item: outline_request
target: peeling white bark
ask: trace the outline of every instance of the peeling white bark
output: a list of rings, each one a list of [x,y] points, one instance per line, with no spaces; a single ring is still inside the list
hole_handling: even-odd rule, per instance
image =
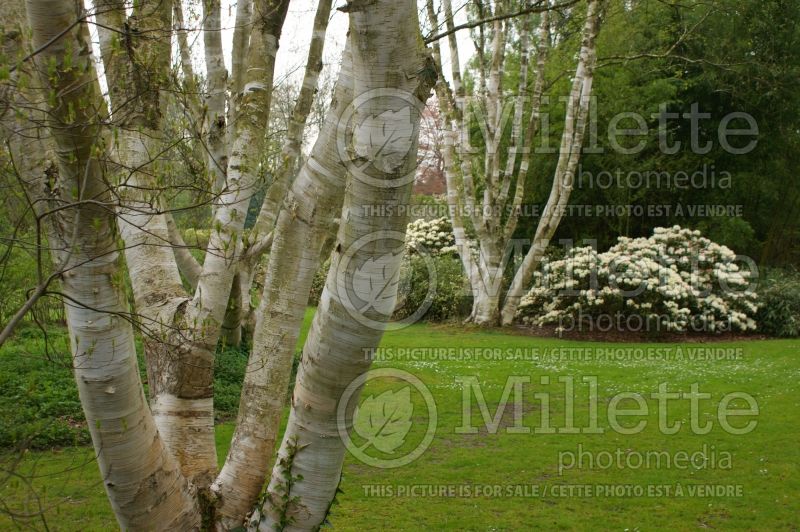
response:
[[[280,213],[268,267],[263,296],[256,314],[255,334],[244,382],[237,424],[225,464],[213,487],[220,500],[218,511],[223,517],[222,525],[240,524],[257,499],[267,477],[285,405],[294,352],[313,280],[335,231],[334,219],[341,212],[346,172],[338,157],[337,138],[339,119],[352,100],[352,82],[349,54],[346,50],[334,94],[333,103],[313,150],[293,184],[286,201],[287,208]]]
[[[190,471],[204,468],[208,463],[216,463],[217,457],[216,452],[204,444],[204,440],[191,436],[195,433],[214,434],[214,418],[205,414],[213,409],[213,398],[186,399],[165,393],[156,396],[151,404],[151,409],[158,422],[159,432],[164,440],[170,442],[170,449],[179,463],[187,465]],[[194,462],[199,466],[195,468],[191,466]]]
[[[268,497],[258,529],[273,530],[287,516],[292,517],[283,530],[309,530],[321,526],[338,485],[345,449],[337,431],[336,405],[347,385],[370,366],[363,355],[364,349],[377,346],[383,333],[382,327],[367,327],[362,323],[364,316],[380,324],[390,317],[373,308],[355,316],[343,283],[348,284],[346,275],[337,275],[337,267],[332,267],[305,346],[294,392],[290,417],[268,490]],[[429,80],[417,76],[430,59],[422,49],[415,4],[412,0],[378,0],[373,2],[349,4],[351,27],[350,35],[353,60],[354,95],[360,95],[374,89],[400,89],[426,101],[430,89]],[[354,251],[351,247],[361,239],[382,231],[404,232],[406,217],[374,217],[361,207],[367,204],[402,205],[409,201],[411,182],[399,187],[388,182],[412,171],[416,161],[419,110],[413,106],[407,107],[409,114],[405,116],[383,98],[371,98],[356,109],[356,122],[361,124],[368,118],[383,116],[383,122],[372,124],[382,130],[404,130],[408,125],[404,118],[415,126],[409,151],[399,160],[394,153],[377,155],[371,162],[380,169],[400,163],[378,183],[349,176],[345,196],[342,220],[332,261],[335,265],[349,249],[350,259],[359,264],[389,254],[396,263],[401,255],[396,253],[397,242],[380,238]],[[291,464],[291,475],[303,477],[301,481],[294,483],[288,495],[294,502],[285,505],[279,492],[285,480],[280,457],[286,458],[295,443],[299,449]],[[356,147],[370,145],[373,128],[363,127],[355,131],[353,142]],[[382,270],[368,273],[370,283],[386,283]],[[396,284],[387,296],[396,295]],[[359,293],[363,286],[350,288]],[[386,268],[397,266],[388,261]],[[351,425],[352,418],[343,422]]]
[[[27,0],[27,12],[35,47],[43,49],[36,60],[43,82],[56,96],[49,110],[49,124],[55,142],[63,200],[73,206],[60,212],[54,229],[69,243],[68,270],[63,277],[63,289],[77,385],[105,488],[121,529],[199,529],[200,517],[194,494],[160,437],[144,396],[137,365],[132,325],[125,318],[128,312],[121,284],[121,265],[114,232],[113,198],[105,177],[103,140],[98,119],[104,106],[90,63],[90,49],[87,28],[77,21],[82,9],[81,2],[58,0]],[[52,64],[58,73],[52,76]]]

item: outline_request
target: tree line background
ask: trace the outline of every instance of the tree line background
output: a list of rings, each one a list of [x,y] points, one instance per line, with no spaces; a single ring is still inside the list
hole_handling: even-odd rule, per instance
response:
[[[753,259],[762,267],[793,267],[800,261],[800,194],[797,184],[800,147],[800,96],[795,86],[800,76],[800,61],[793,51],[800,42],[800,6],[797,2],[777,0],[737,0],[677,2],[640,0],[612,2],[598,39],[598,66],[595,77],[597,144],[605,153],[586,153],[581,160],[581,170],[595,177],[604,170],[624,177],[610,187],[593,187],[579,175],[569,203],[576,205],[741,205],[741,216],[692,216],[684,209],[684,216],[649,216],[646,209],[641,216],[565,216],[558,229],[555,238],[596,239],[601,250],[607,248],[619,236],[647,236],[654,227],[678,225],[700,229],[709,238]],[[757,122],[759,132],[755,149],[744,155],[730,154],[721,147],[716,135],[721,119],[733,112],[749,113]],[[713,142],[712,150],[703,155],[690,151],[691,131],[688,119],[669,120],[668,142],[682,142],[682,149],[674,155],[664,155],[658,148],[658,120],[652,117],[664,103],[669,113],[690,113],[693,104],[712,117],[699,121],[699,143]],[[646,119],[650,136],[625,139],[631,147],[643,139],[647,145],[639,154],[618,154],[611,148],[606,132],[610,119],[623,111],[637,113]],[[708,183],[704,188],[636,187],[627,186],[627,176],[633,172],[693,173],[707,169]],[[557,155],[540,155],[532,169],[533,177],[529,203],[544,204]],[[566,66],[573,48],[561,43],[550,60],[551,79]],[[556,146],[564,103],[552,106],[551,146]],[[548,90],[553,99],[565,94],[570,80],[561,78]],[[536,221],[529,216],[520,219],[518,235],[528,235]],[[621,128],[636,128],[632,120],[620,121]],[[740,147],[752,138],[744,137],[731,143]],[[720,186],[723,172],[729,172],[731,178]]]
[[[800,4],[787,0],[727,0],[674,2],[663,0],[615,0],[608,3],[598,39],[598,59],[590,131],[602,153],[584,153],[570,201],[572,205],[619,206],[625,209],[611,216],[564,216],[553,239],[595,240],[599,249],[606,249],[619,236],[645,236],[655,227],[677,224],[700,229],[708,237],[754,259],[761,268],[793,268],[800,260],[800,193],[796,184],[796,169],[800,163],[800,97],[795,85],[800,76],[800,60],[794,52],[800,43]],[[37,260],[34,221],[18,186],[14,162],[5,146],[0,156],[0,323],[24,301],[26,287],[32,286]],[[563,125],[564,103],[558,99],[568,93],[580,22],[564,18],[561,30],[564,37],[555,45],[547,66],[549,104],[542,109],[549,114],[549,146],[557,146]],[[261,177],[262,191],[254,196],[246,226],[252,227],[278,157],[297,88],[283,83],[276,88]],[[175,218],[202,249],[211,213],[207,187],[182,184],[176,198]],[[716,139],[720,121],[732,112],[749,113],[757,123],[759,132],[755,149],[744,155],[729,154]],[[658,113],[664,103],[669,113],[690,113],[693,104],[712,117],[700,121],[699,142],[713,141],[711,152],[695,154],[688,148],[692,133],[688,119],[673,119],[668,122],[669,143],[682,142],[679,153],[667,156],[658,149]],[[619,154],[608,144],[607,127],[612,118],[620,113],[639,113],[647,122],[648,136],[629,139],[633,145],[644,140],[645,148],[636,154]],[[542,206],[547,197],[558,154],[536,154],[524,203]],[[200,178],[201,168],[195,163],[199,148],[190,137],[170,149],[167,174]],[[740,205],[741,217],[692,215],[686,208],[682,215],[650,216],[647,205]],[[703,187],[636,186],[636,173],[692,174],[705,170],[709,182]],[[332,82],[327,68],[309,123],[318,124],[330,99]],[[29,319],[63,319],[60,301],[44,299],[38,302]],[[512,88],[518,75],[518,52],[510,45],[504,85]],[[526,239],[536,227],[537,216],[521,215],[515,236]],[[178,136],[180,107],[172,106],[166,122]],[[614,186],[596,186],[598,173],[606,171],[614,175]],[[0,82],[7,78],[13,59],[0,56]],[[622,120],[619,127],[636,128],[634,121]],[[473,83],[470,70],[466,71],[466,85]]]

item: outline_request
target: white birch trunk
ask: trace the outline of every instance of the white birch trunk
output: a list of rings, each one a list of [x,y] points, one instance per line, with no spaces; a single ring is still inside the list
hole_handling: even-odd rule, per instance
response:
[[[591,73],[597,13],[597,0],[589,3],[579,61],[566,120],[560,160],[554,179],[554,192],[534,244],[534,254],[525,258],[502,307],[502,278],[509,256],[511,240],[516,229],[530,164],[533,139],[538,131],[544,81],[544,72],[549,39],[548,2],[543,3],[530,115],[527,128],[523,133],[523,116],[528,97],[528,74],[531,50],[528,44],[529,20],[524,18],[519,31],[520,75],[511,125],[510,149],[504,160],[499,148],[509,115],[502,101],[502,82],[505,59],[505,41],[510,22],[494,21],[490,55],[489,76],[481,75],[481,80],[488,78],[486,92],[480,95],[486,111],[481,129],[484,137],[483,173],[474,175],[476,150],[470,145],[469,132],[470,109],[464,97],[454,96],[443,83],[437,87],[437,93],[449,125],[444,155],[450,217],[456,242],[474,297],[473,309],[468,321],[483,325],[508,324],[507,313],[515,313],[519,290],[528,280],[533,268],[560,218],[556,207],[567,202],[569,186],[564,176],[574,172],[577,165],[591,86]],[[479,253],[469,244],[464,221],[460,213],[464,208],[468,211]],[[505,2],[498,2],[495,7],[495,17],[509,10]],[[457,39],[449,38],[451,56],[457,56]],[[435,12],[429,4],[428,11],[432,26],[438,27]],[[483,187],[483,199],[475,197],[481,183]],[[478,50],[483,65],[486,51]],[[517,156],[521,151],[522,157],[517,169]],[[445,16],[450,15],[445,1]],[[482,36],[478,44],[485,42]]]
[[[255,3],[254,17],[258,17],[260,30],[252,35],[241,114],[234,127],[234,140],[225,186],[214,211],[213,225],[205,258],[194,295],[189,301],[172,300],[178,304],[165,307],[165,312],[171,312],[178,330],[161,343],[170,348],[156,362],[151,384],[154,389],[154,414],[164,437],[178,457],[185,473],[201,488],[209,487],[216,475],[217,464],[213,410],[213,371],[214,353],[220,334],[236,270],[236,265],[247,208],[254,189],[256,176],[256,158],[268,117],[275,58],[283,17],[265,18],[275,8],[285,15],[287,0],[274,3],[262,0]]]
[[[268,267],[263,296],[256,314],[255,336],[244,382],[237,424],[227,459],[214,487],[220,501],[218,511],[223,517],[222,525],[241,524],[245,516],[253,507],[267,477],[286,401],[292,361],[314,276],[324,258],[324,251],[335,234],[335,218],[341,213],[346,171],[338,159],[337,136],[340,118],[352,101],[352,81],[349,55],[346,51],[331,107],[313,150],[293,184],[286,201],[289,207],[280,213]]]
[[[506,25],[496,20],[492,42],[492,56],[488,93],[482,98],[486,103],[485,123],[483,128],[485,140],[483,180],[484,190],[483,199],[476,198],[478,188],[473,171],[475,150],[469,147],[469,105],[464,94],[450,92],[444,83],[437,84],[437,94],[448,123],[444,156],[450,218],[459,253],[473,294],[473,307],[468,321],[481,325],[496,325],[499,320],[499,306],[507,240],[504,236],[502,220],[490,214],[502,196],[500,155],[495,137],[501,135],[502,87]],[[523,58],[512,142],[518,140],[527,77],[526,60],[528,51],[522,45],[521,52]],[[465,208],[469,212],[468,217],[475,232],[477,251],[468,239],[461,211]],[[451,56],[458,57],[458,47],[455,33],[448,35]],[[448,31],[453,29],[452,13],[448,3],[444,3]],[[435,11],[429,6],[428,11],[432,26],[438,27]],[[527,37],[524,31],[520,41],[525,42]],[[504,180],[511,180],[510,176],[503,175]],[[513,172],[513,161],[508,161]],[[498,3],[499,15],[502,6]]]
[[[161,439],[147,405],[138,372],[132,327],[125,317],[128,313],[121,284],[121,265],[114,232],[113,198],[104,175],[103,138],[97,118],[104,115],[102,101],[89,59],[91,55],[86,26],[77,22],[83,3],[61,0],[27,0],[27,11],[35,48],[43,48],[37,59],[43,81],[56,95],[48,117],[56,145],[63,200],[74,206],[61,212],[56,228],[68,245],[68,270],[63,277],[63,290],[67,298],[66,311],[79,394],[95,449],[105,489],[122,529],[170,529],[193,530],[200,527],[200,515],[193,493]],[[68,56],[72,67],[64,68]],[[56,64],[56,75],[52,75],[51,66]]]
[[[225,185],[225,177],[228,165],[228,156],[226,142],[226,113],[225,115],[227,73],[224,62],[221,26],[221,0],[203,0],[203,37],[205,53],[206,77],[205,122],[205,132],[207,136],[207,166],[211,183],[211,189],[214,195],[220,194]]]
[[[497,324],[499,319],[499,305],[502,294],[498,291],[494,291],[483,286],[477,288],[473,288],[473,306],[469,321],[477,325],[488,326],[492,326]]]
[[[596,56],[595,42],[598,30],[599,0],[589,0],[578,65],[567,105],[567,112],[559,157],[549,198],[536,230],[532,245],[515,274],[504,303],[501,315],[502,325],[509,325],[513,322],[520,300],[529,286],[533,273],[540,263],[549,242],[558,226],[572,189],[575,171],[580,157],[591,95]]]
[[[359,240],[387,231],[405,233],[405,217],[376,217],[369,214],[363,205],[403,205],[410,199],[411,181],[399,187],[387,181],[414,171],[420,110],[407,102],[403,110],[392,108],[387,98],[371,98],[356,109],[355,120],[359,125],[369,118],[370,125],[356,129],[353,140],[360,162],[371,161],[375,168],[383,168],[383,182],[373,182],[350,175],[346,189],[342,219],[332,263],[337,264],[347,252],[357,266],[378,258],[386,269],[368,270],[363,283],[353,284],[349,274],[337,275],[337,266],[332,267],[305,347],[293,397],[291,414],[269,487],[259,530],[313,530],[323,523],[339,482],[345,449],[337,431],[336,405],[347,385],[370,367],[363,354],[365,349],[378,346],[384,327],[364,325],[363,319],[368,318],[379,324],[390,318],[375,307],[355,315],[353,297],[370,302],[368,285],[386,284],[385,272],[399,268],[398,242],[378,237],[368,245],[353,247]],[[423,74],[430,61],[422,49],[415,4],[412,0],[380,0],[372,2],[353,2],[344,7],[350,11],[353,64],[354,94],[359,95],[374,89],[399,89],[426,101],[432,82]],[[410,125],[414,126],[408,152],[393,147],[381,154],[370,137],[383,132],[403,132]],[[290,503],[285,503],[280,493],[286,466],[294,477],[303,476],[289,491]],[[392,308],[397,286],[393,284],[387,287],[385,308]],[[295,446],[299,450],[291,460],[287,457]],[[351,426],[352,418],[343,421]]]

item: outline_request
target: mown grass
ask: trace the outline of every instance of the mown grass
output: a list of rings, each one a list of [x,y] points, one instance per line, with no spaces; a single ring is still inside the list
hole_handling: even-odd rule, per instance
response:
[[[800,340],[782,340],[711,344],[604,344],[537,338],[512,333],[420,324],[385,335],[383,348],[461,348],[450,359],[411,359],[405,357],[377,360],[373,366],[403,369],[420,378],[434,398],[439,416],[435,436],[428,449],[412,463],[392,470],[367,466],[348,453],[340,493],[329,519],[340,530],[408,530],[431,529],[497,530],[536,529],[688,530],[700,528],[767,530],[796,530],[800,522],[798,426],[800,419]],[[15,468],[16,475],[2,477],[0,500],[8,512],[43,513],[50,530],[109,530],[117,527],[105,498],[90,448],[75,447],[52,451],[29,451]],[[558,376],[574,377],[574,426],[589,426],[588,388],[580,378],[595,375],[598,383],[598,426],[606,430],[601,434],[509,434],[515,422],[511,406],[500,412],[497,434],[486,430],[474,395],[470,401],[475,435],[455,431],[462,423],[462,386],[455,381],[456,376],[477,376],[491,416],[496,412],[508,375],[529,376],[532,382],[524,386],[522,426],[541,427],[541,401],[533,394],[550,391],[550,425],[564,429],[566,394]],[[696,451],[706,448],[717,464],[703,467],[587,467],[558,470],[564,452],[576,452],[580,444],[586,452],[632,453]],[[658,402],[649,396],[664,381],[671,392],[689,392],[693,383],[712,398],[700,401],[699,422],[713,421],[712,431],[702,436],[691,432],[689,400],[670,401],[667,421],[684,422],[677,434],[667,435],[659,431]],[[643,419],[648,423],[642,432],[629,436],[610,430],[606,413],[610,398],[621,391],[644,394],[650,414],[621,421],[628,428]],[[756,398],[760,414],[730,420],[736,428],[757,419],[756,429],[746,435],[733,435],[720,428],[716,409],[721,398],[730,392],[745,392]],[[683,487],[685,496],[581,496],[552,491],[556,486],[609,485]],[[571,359],[581,349],[613,349],[683,350],[684,360]],[[413,393],[413,425],[403,445],[392,456],[369,448],[368,455],[390,459],[412,449],[422,440],[428,421],[423,397]],[[741,496],[690,497],[689,485],[740,486]],[[393,378],[369,381],[362,397],[400,390],[406,384]],[[689,348],[731,349],[732,358],[693,360]],[[464,349],[496,349],[503,355],[500,360],[458,358]],[[222,423],[216,432],[220,459],[224,459],[232,430],[231,423]],[[45,528],[41,518],[18,519],[23,527]],[[478,488],[502,492],[468,497],[465,490]],[[411,485],[424,487],[414,496],[396,494]],[[13,520],[0,515],[0,530],[14,527]],[[730,462],[719,463],[723,453],[730,453]],[[541,385],[541,376],[550,376],[550,385]],[[5,453],[4,470],[14,455]],[[730,406],[743,407],[739,400]]]

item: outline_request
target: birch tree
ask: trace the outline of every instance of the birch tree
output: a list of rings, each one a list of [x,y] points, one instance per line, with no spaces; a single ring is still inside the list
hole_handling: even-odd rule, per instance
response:
[[[262,510],[259,529],[309,530],[322,526],[337,489],[346,449],[336,430],[339,425],[352,426],[352,410],[344,420],[337,419],[336,406],[348,384],[370,368],[363,349],[377,347],[383,334],[383,325],[390,319],[397,293],[397,278],[406,222],[405,216],[374,217],[364,208],[373,204],[399,206],[409,202],[412,180],[405,177],[414,172],[421,110],[435,79],[430,58],[421,44],[415,3],[411,0],[379,0],[372,2],[353,2],[344,7],[350,12],[351,29],[349,36],[353,67],[353,91],[360,101],[355,107],[355,127],[341,221],[331,259],[332,265],[304,348],[292,399],[292,408]],[[379,303],[371,289],[375,286],[387,287]],[[371,170],[365,176],[356,164],[369,160]],[[400,135],[380,144],[386,130]],[[352,264],[359,268],[360,276],[348,268]],[[302,478],[302,482],[288,483],[288,478]]]
[[[144,394],[138,371],[132,324],[124,317],[129,313],[120,282],[120,255],[116,244],[113,194],[106,175],[105,140],[101,125],[104,106],[92,66],[87,27],[77,22],[81,9],[80,3],[57,0],[32,0],[27,2],[27,13],[32,35],[32,47],[41,51],[35,59],[42,83],[51,96],[47,110],[48,125],[54,141],[59,177],[59,196],[52,200],[59,210],[48,217],[52,237],[58,239],[50,244],[64,263],[62,282],[76,381],[108,497],[121,526],[126,529],[191,529],[199,527],[200,515],[192,487],[187,481],[158,431]]]
[[[445,30],[450,53],[452,87],[441,81],[437,84],[436,93],[447,123],[444,154],[448,206],[459,255],[470,284],[474,300],[470,321],[479,324],[511,324],[519,300],[560,220],[563,206],[567,204],[582,145],[595,65],[595,40],[598,28],[598,1],[588,0],[578,60],[569,95],[563,135],[551,193],[533,239],[533,246],[516,272],[512,285],[503,299],[503,276],[513,252],[512,246],[533,158],[533,142],[539,131],[547,55],[551,39],[549,11],[556,6],[547,1],[526,9],[517,23],[520,66],[518,86],[513,89],[512,102],[507,104],[503,84],[509,37],[514,26],[510,2],[496,2],[494,6],[477,2],[478,15],[493,20],[489,39],[481,26],[475,39],[478,67],[475,93],[468,96],[463,83],[451,0],[442,0]],[[440,23],[432,0],[427,0],[426,9],[431,27],[440,28]],[[480,127],[482,141],[479,148],[470,138],[470,129],[475,121]],[[539,12],[535,46],[530,46],[532,13]],[[500,149],[507,135],[509,139],[508,151]],[[440,57],[438,44],[434,44],[434,57]]]
[[[247,207],[256,183],[256,163],[268,119],[273,75],[279,38],[289,1],[255,1],[251,23],[254,28],[246,54],[246,71],[242,73],[244,83],[235,101],[240,117],[230,129],[231,146],[226,147],[224,73],[219,73],[222,52],[218,26],[220,2],[206,2],[205,36],[208,77],[207,116],[211,117],[208,142],[214,196],[212,228],[204,262],[194,273],[196,285],[192,294],[183,289],[176,259],[170,243],[169,218],[159,194],[158,176],[161,171],[158,158],[163,109],[163,91],[168,78],[172,6],[160,0],[137,2],[129,16],[122,0],[104,0],[97,13],[102,25],[101,34],[114,33],[106,41],[104,63],[112,86],[122,90],[111,90],[112,121],[117,130],[114,157],[120,166],[122,203],[120,225],[137,314],[146,326],[145,349],[153,413],[162,436],[178,459],[183,471],[197,486],[206,489],[215,477],[217,464],[213,425],[213,358],[235,274]],[[125,45],[117,43],[121,34]]]
[[[175,81],[171,69],[171,36],[181,27],[182,5],[143,0],[129,7],[123,0],[98,0],[95,6],[110,109],[100,92],[88,37],[87,15],[80,0],[25,0],[32,41],[20,64],[36,63],[43,86],[27,119],[33,124],[42,107],[57,168],[58,183],[47,184],[43,158],[28,157],[29,192],[45,227],[62,282],[78,387],[109,499],[122,529],[185,530],[238,528],[254,508],[268,476],[290,373],[292,357],[313,275],[332,248],[335,258],[376,232],[394,231],[401,240],[360,246],[347,257],[355,262],[385,266],[354,279],[332,274],[309,344],[299,390],[312,388],[321,375],[310,366],[328,364],[337,383],[317,399],[334,406],[351,377],[367,370],[359,359],[364,347],[376,347],[391,309],[382,306],[359,312],[347,302],[353,294],[370,300],[362,282],[386,282],[385,273],[398,267],[404,217],[370,218],[361,205],[407,203],[412,180],[393,181],[414,173],[420,112],[435,78],[420,36],[413,1],[346,4],[353,28],[334,93],[334,101],[310,155],[297,173],[303,128],[313,103],[331,1],[319,1],[302,89],[294,109],[281,162],[250,240],[244,236],[244,215],[256,185],[259,152],[263,149],[278,44],[288,1],[240,3],[237,21],[250,17],[251,37],[234,36],[234,76],[218,72],[219,2],[207,2],[205,20],[207,76],[203,101],[186,93],[187,113],[204,112],[214,218],[203,263],[188,254],[164,192],[164,116]],[[271,247],[263,295],[255,317],[256,330],[233,443],[221,472],[217,474],[213,419],[213,362],[235,276],[252,278],[253,261]],[[306,517],[292,520],[294,528],[314,529],[324,520],[340,474],[345,447],[332,448],[319,437],[329,420],[320,419],[306,450],[295,466],[303,470],[325,460],[326,465],[294,499]],[[134,330],[142,332],[150,396],[148,401],[139,377]],[[177,32],[184,88],[197,86],[184,38]],[[249,526],[270,527],[279,509],[267,503],[258,511],[262,521]],[[378,132],[399,136],[389,148],[374,145]],[[133,309],[124,296],[123,282],[126,273],[132,286]],[[17,124],[3,119],[3,132],[17,133]],[[352,175],[367,162],[370,177]],[[310,400],[307,391],[298,393],[294,402]],[[397,286],[390,283],[386,296],[391,301]],[[273,469],[280,472],[286,464],[280,458]],[[378,326],[365,326],[363,313]],[[306,434],[291,423],[292,434]],[[333,338],[349,337],[340,347]],[[20,38],[14,46],[27,50]]]

